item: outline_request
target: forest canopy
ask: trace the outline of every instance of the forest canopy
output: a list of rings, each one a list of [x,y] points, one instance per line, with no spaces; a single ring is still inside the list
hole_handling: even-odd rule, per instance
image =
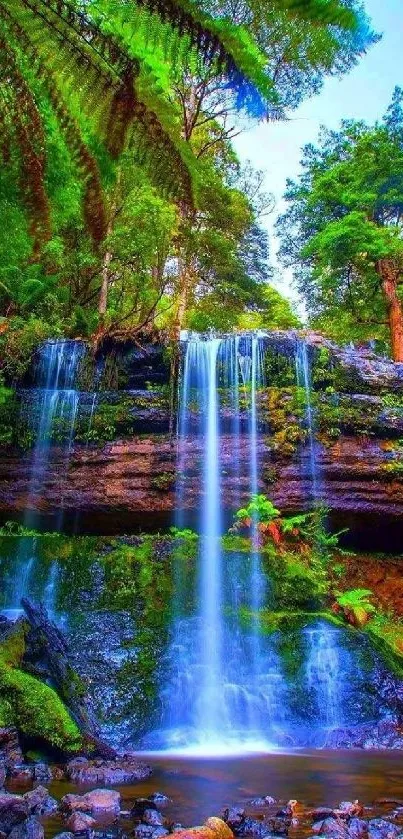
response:
[[[234,135],[253,120],[284,119],[304,98],[317,93],[326,74],[343,74],[377,38],[358,0],[212,0],[197,2],[157,0],[77,2],[68,0],[5,0],[0,5],[1,74],[0,83],[1,158],[0,185],[0,328],[4,342],[28,344],[54,334],[120,337],[158,329],[175,336],[182,327],[231,329],[243,324],[293,326],[299,322],[289,303],[271,286],[270,249],[263,219],[272,208],[272,198],[264,192],[262,174],[240,164],[233,146]]]
[[[393,359],[403,362],[403,90],[396,88],[390,105],[383,119],[372,126],[353,121],[344,121],[337,133],[322,128],[317,146],[309,145],[304,150],[301,176],[298,182],[289,182],[286,197],[289,207],[277,224],[282,241],[281,253],[284,263],[293,268],[297,283],[307,305],[312,324],[338,339],[389,338]]]

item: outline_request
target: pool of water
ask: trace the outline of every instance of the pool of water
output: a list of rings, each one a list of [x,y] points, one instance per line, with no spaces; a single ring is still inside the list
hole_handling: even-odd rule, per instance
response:
[[[153,769],[153,775],[145,781],[120,787],[123,809],[130,809],[135,799],[159,790],[173,800],[164,810],[165,817],[186,826],[201,824],[208,816],[219,815],[224,807],[235,804],[247,805],[253,797],[269,795],[281,800],[295,798],[308,807],[315,806],[333,806],[344,800],[358,799],[369,806],[378,798],[389,797],[403,798],[403,762],[400,752],[329,751],[303,751],[294,753],[209,758],[154,755],[146,757]],[[58,798],[71,791],[84,791],[66,782],[53,782],[49,790]],[[62,829],[61,821],[54,819],[48,821],[46,833],[50,837]],[[130,826],[130,822],[123,820],[120,825],[127,831]]]

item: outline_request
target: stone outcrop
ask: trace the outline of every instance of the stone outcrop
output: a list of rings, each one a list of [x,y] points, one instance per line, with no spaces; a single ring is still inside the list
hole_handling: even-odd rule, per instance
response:
[[[92,393],[81,392],[80,400],[84,410],[83,430],[70,450],[53,442],[41,482],[32,481],[34,462],[32,452],[8,448],[0,451],[0,521],[23,519],[28,511],[34,512],[37,524],[49,530],[60,526],[60,507],[63,511],[62,526],[67,530],[108,534],[141,528],[153,530],[170,525],[175,505],[175,484],[178,450],[176,438],[170,436],[169,366],[162,348],[138,349],[127,347],[118,358],[116,384],[119,390],[102,390],[97,397],[97,409],[101,412],[96,434],[114,439],[82,441],[93,401]],[[403,451],[399,442],[403,435],[403,365],[376,356],[368,349],[339,348],[314,333],[305,336],[312,367],[315,432],[315,456],[319,496],[329,510],[335,527],[346,527],[371,548],[396,548],[403,506]],[[295,360],[296,333],[273,332],[265,340],[268,370],[266,387],[259,395],[259,429],[260,491],[270,495],[281,510],[287,513],[304,509],[311,501],[310,448],[303,417],[295,411],[292,390]],[[224,432],[220,454],[224,504],[230,518],[235,507],[247,498],[249,482],[238,477],[248,474],[248,444],[242,433],[248,419],[248,404],[240,404],[241,437],[237,475],[233,475],[234,448],[231,407],[224,400],[220,410]],[[193,434],[184,442],[188,467],[182,499],[187,511],[195,514],[200,505],[200,469],[204,459],[203,441]],[[105,349],[101,362],[106,365]]]

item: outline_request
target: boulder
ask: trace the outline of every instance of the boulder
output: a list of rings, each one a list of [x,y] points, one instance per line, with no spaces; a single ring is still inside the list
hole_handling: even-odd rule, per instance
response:
[[[68,829],[74,833],[78,833],[82,831],[86,831],[91,829],[96,825],[96,821],[89,815],[85,813],[79,812],[74,812],[67,820],[66,825]]]
[[[136,799],[131,810],[131,814],[134,818],[138,818],[142,819],[144,814],[146,810],[151,809],[157,810],[157,806],[156,803],[153,799],[151,795],[150,797],[146,798],[140,798]]]
[[[7,769],[17,764],[23,764],[23,757],[21,748],[19,742],[17,729],[12,726],[0,728],[0,755]]]
[[[137,839],[156,839],[163,836],[168,835],[169,831],[161,825],[156,827],[151,825],[140,823],[134,828],[133,832],[133,836]]]
[[[70,813],[77,812],[84,812],[93,814],[98,813],[109,813],[118,814],[120,811],[120,793],[114,790],[102,789],[96,789],[82,795],[68,794],[62,798],[61,803],[62,809]]]
[[[368,825],[368,833],[369,839],[395,839],[401,832],[401,828],[385,819],[379,818],[369,820]]]
[[[245,810],[240,807],[232,807],[230,808],[226,808],[223,813],[223,819],[229,826],[234,833],[241,827],[245,820]],[[259,801],[263,801],[265,799],[259,799]]]
[[[207,820],[204,825],[190,828],[185,828],[177,831],[171,834],[172,837],[180,837],[180,839],[233,839],[233,833],[227,824],[221,818],[214,817]]]
[[[22,764],[16,764],[12,766],[8,769],[7,775],[16,781],[22,784],[28,782],[33,781],[34,777],[34,766],[31,764],[20,763]]]
[[[28,804],[22,796],[11,794],[3,791],[0,795],[0,832],[8,833],[16,826],[25,820],[29,814]]]
[[[58,802],[51,796],[46,788],[42,786],[39,786],[26,793],[23,797],[27,804],[30,813],[36,815],[48,815],[54,812],[58,809]]]
[[[75,758],[68,763],[66,769],[66,774],[69,780],[79,785],[102,783],[106,785],[122,784],[144,779],[150,776],[152,773],[151,767],[145,764],[140,762],[135,758],[131,756],[126,756],[113,760],[95,760],[79,759]]]
[[[158,827],[163,826],[163,818],[161,813],[157,809],[151,808],[146,808],[143,813],[142,820],[144,824],[153,826],[154,827]]]
[[[35,816],[30,816],[30,817],[13,828],[9,835],[9,839],[44,839],[44,829],[39,819]]]
[[[161,807],[165,806],[171,802],[171,799],[166,795],[162,793],[158,792],[154,792],[149,796],[149,800],[157,807]]]
[[[45,763],[36,763],[34,766],[34,780],[42,783],[46,783],[52,780],[53,775],[51,767]]]
[[[311,828],[315,834],[322,836],[331,836],[337,839],[344,839],[348,836],[348,831],[346,823],[337,817],[331,816],[326,817],[326,818],[314,823]]]
[[[368,835],[368,822],[360,818],[353,817],[349,822],[348,827],[348,831],[350,839],[365,839]]]
[[[240,825],[233,827],[233,832],[236,836],[243,837],[252,837],[255,839],[263,839],[272,835],[273,833],[272,825],[264,821],[250,818],[245,818]],[[279,830],[281,831],[275,835],[282,835],[287,836],[288,832],[287,828],[282,822]]]
[[[339,805],[334,811],[336,815],[342,818],[357,817],[363,816],[364,809],[363,805],[357,800],[353,802],[349,801],[342,801]]]

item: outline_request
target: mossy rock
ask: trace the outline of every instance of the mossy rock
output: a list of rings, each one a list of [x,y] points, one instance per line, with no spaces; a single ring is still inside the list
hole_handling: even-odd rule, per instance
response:
[[[0,657],[0,726],[14,725],[25,737],[44,741],[47,746],[59,749],[66,753],[76,753],[83,747],[82,737],[76,724],[71,717],[63,703],[53,689],[25,672],[11,667]]]

